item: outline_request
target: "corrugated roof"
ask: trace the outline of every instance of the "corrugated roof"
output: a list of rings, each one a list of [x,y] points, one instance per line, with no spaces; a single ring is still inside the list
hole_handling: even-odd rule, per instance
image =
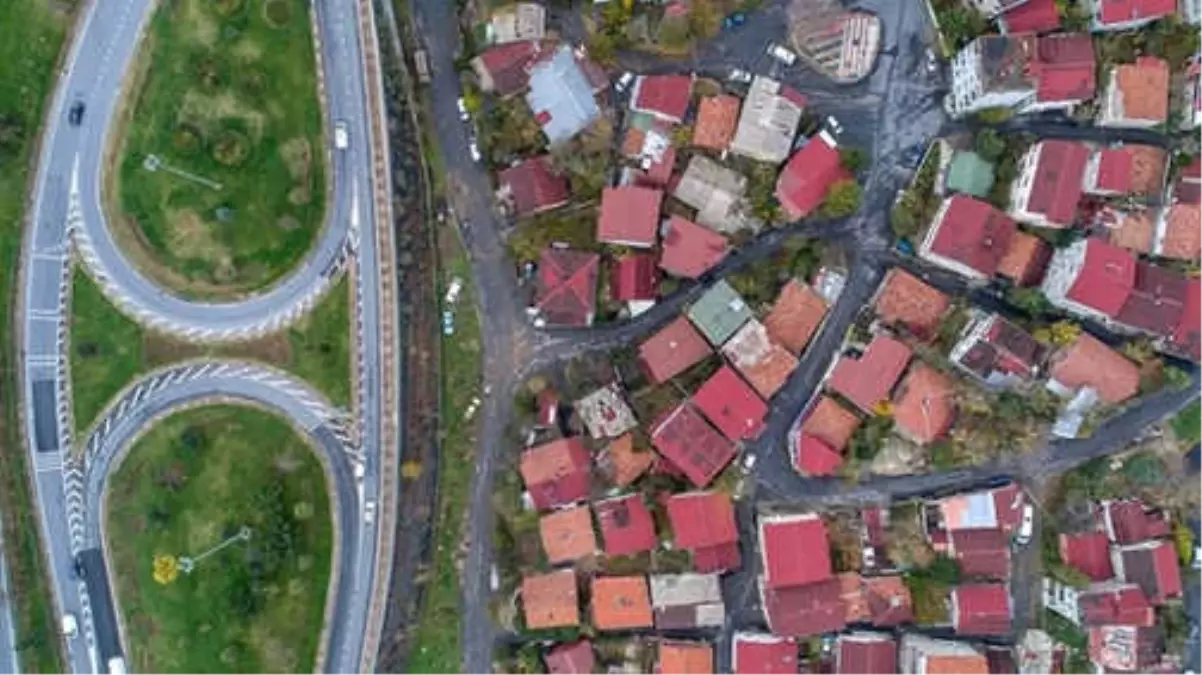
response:
[[[690,307],[687,314],[689,318],[708,340],[711,344],[720,345],[724,343],[747,321],[752,318],[752,312],[743,299],[723,278],[717,282]]]

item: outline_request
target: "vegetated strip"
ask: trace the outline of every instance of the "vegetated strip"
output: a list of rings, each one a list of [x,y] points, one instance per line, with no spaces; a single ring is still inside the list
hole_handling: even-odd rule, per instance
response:
[[[0,353],[0,403],[4,407],[0,422],[0,509],[3,518],[4,552],[8,565],[10,588],[7,600],[15,615],[16,646],[22,672],[62,672],[63,665],[40,544],[27,468],[27,455],[18,416],[17,347],[13,330],[18,290],[15,283],[20,265],[25,200],[39,125],[72,15],[56,12],[54,4],[38,0],[10,0],[0,14],[0,271],[0,295],[8,300],[8,311],[0,313],[0,333],[4,346]]]

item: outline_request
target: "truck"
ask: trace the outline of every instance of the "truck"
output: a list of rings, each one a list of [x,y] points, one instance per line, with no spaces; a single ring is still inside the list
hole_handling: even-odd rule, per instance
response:
[[[414,50],[414,64],[419,83],[426,84],[430,82],[430,74],[427,54],[425,50]]]

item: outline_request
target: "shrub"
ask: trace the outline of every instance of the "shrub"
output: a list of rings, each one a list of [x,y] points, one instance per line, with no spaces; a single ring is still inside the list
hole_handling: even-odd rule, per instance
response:
[[[862,199],[862,188],[856,181],[848,179],[834,183],[820,209],[823,215],[829,218],[840,218],[850,216],[858,210]]]

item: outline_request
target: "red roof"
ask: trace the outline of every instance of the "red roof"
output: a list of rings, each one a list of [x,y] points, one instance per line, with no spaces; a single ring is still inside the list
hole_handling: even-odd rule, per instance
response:
[[[1167,541],[1161,540],[1152,552],[1158,595],[1151,600],[1162,602],[1167,599],[1182,596],[1182,584],[1180,568],[1174,546]]]
[[[693,78],[686,75],[647,75],[639,77],[632,96],[631,108],[636,111],[649,113],[679,122],[683,121],[689,105]]]
[[[692,551],[694,555],[694,567],[698,572],[709,573],[737,569],[741,564],[739,537],[732,501],[728,495],[716,492],[692,492],[674,495],[667,501],[667,509],[674,536],[675,547]]]
[[[573,503],[586,498],[589,494],[591,465],[591,456],[578,437],[557,440],[529,449],[522,453],[520,463],[520,473],[536,508],[544,510]]]
[[[1055,4],[1055,0],[1029,0],[1003,13],[1001,20],[1005,24],[1007,32],[1012,34],[1046,32],[1058,29],[1060,25],[1060,19]]]
[[[1181,318],[1172,336],[1173,343],[1189,357],[1196,361],[1202,359],[1202,279],[1190,278],[1186,288],[1186,301]]]
[[[758,436],[763,428],[768,407],[751,386],[746,383],[729,365],[724,365],[692,395],[694,405],[730,440],[737,441],[752,439]]]
[[[512,202],[515,213],[519,216],[532,215],[565,204],[570,198],[568,182],[566,178],[554,172],[547,156],[541,156],[527,159],[516,165],[503,170],[497,175],[500,189]]]
[[[1008,578],[1010,572],[1009,539],[1001,528],[972,528],[954,530],[948,533],[949,547],[960,566],[961,571],[965,576],[974,577],[1002,579]]]
[[[595,316],[596,284],[598,276],[599,256],[595,253],[556,249],[547,249],[541,254],[536,285],[535,305],[548,324],[570,326],[589,326]]]
[[[1061,534],[1059,541],[1060,556],[1064,563],[1078,570],[1095,582],[1100,582],[1113,578],[1114,574],[1109,553],[1109,540],[1104,533],[1097,531],[1078,534]]]
[[[648,167],[637,180],[637,183],[644,186],[662,188],[666,186],[671,178],[675,167],[676,151],[674,147],[666,147],[657,161],[652,161]]]
[[[798,647],[792,639],[773,635],[760,635],[737,633],[734,638],[732,666],[736,675],[763,675],[794,674],[798,673]]]
[[[552,675],[559,675],[593,673],[595,665],[595,657],[590,640],[582,639],[574,642],[557,645],[547,652],[544,658],[548,671]]]
[[[817,635],[842,630],[846,624],[846,612],[841,592],[841,584],[838,579],[833,578],[823,581],[775,589],[764,588],[764,609],[769,627],[774,633],[798,637]],[[803,553],[798,552],[796,557],[803,557]]]
[[[1097,15],[1100,23],[1104,25],[1159,18],[1175,13],[1177,6],[1176,0],[1095,0],[1100,7]]]
[[[656,300],[659,279],[654,253],[630,253],[617,259],[614,264],[613,274],[610,284],[611,298],[616,301],[623,302],[639,300]]]
[[[1089,154],[1088,148],[1079,142],[1062,140],[1046,140],[1041,142],[1030,195],[1026,210],[1032,213],[1042,214],[1051,222],[1064,226],[1071,225],[1075,220],[1078,204],[1082,195],[1082,181]]]
[[[1119,313],[1134,288],[1136,273],[1136,259],[1130,252],[1114,245],[1099,237],[1092,237],[1086,241],[1084,259],[1079,271],[1066,295],[1070,300],[1112,317]]]
[[[1096,89],[1095,57],[1091,35],[1084,33],[1050,35],[1039,38],[1036,46],[1038,59],[1031,66],[1038,74],[1037,101],[1044,102],[1087,100],[1094,97]],[[1043,0],[1030,0],[1015,11],[1021,11],[1029,7],[1037,9]]]
[[[929,246],[930,253],[961,263],[986,277],[992,277],[997,271],[999,264],[1006,254],[1017,227],[1013,220],[986,202],[965,195],[955,195],[949,199],[943,217],[935,226],[935,232]]]
[[[1158,267],[1139,260],[1136,264],[1135,282],[1126,301],[1115,318],[1120,323],[1165,336],[1172,335],[1179,324],[1188,295],[1188,281],[1184,276],[1165,268]]]
[[[636,554],[653,549],[658,543],[654,523],[641,495],[634,494],[596,502],[593,507],[600,524],[606,556],[623,556]]]
[[[781,172],[776,185],[776,196],[790,218],[799,219],[809,214],[822,203],[833,184],[849,176],[842,166],[835,142],[827,136],[825,132],[821,132],[812,138],[806,146],[791,157]]]
[[[894,421],[899,433],[921,445],[926,445],[946,436],[952,425],[956,412],[955,400],[956,394],[954,383],[939,371],[924,364],[916,364],[906,376],[899,387],[894,400]]]
[[[1162,514],[1147,507],[1138,499],[1104,502],[1102,506],[1103,518],[1112,541],[1121,545],[1133,544],[1157,537],[1166,536],[1169,532],[1169,526]]]
[[[1132,179],[1133,155],[1122,148],[1103,148],[1099,153],[1098,172],[1096,182],[1098,190],[1126,193],[1131,189]]]
[[[652,427],[652,442],[658,451],[683,471],[696,487],[705,487],[733,459],[736,451],[732,443],[711,427],[695,409],[687,404],[682,404],[661,417]]]
[[[897,644],[891,635],[871,633],[863,634],[852,634],[839,635],[836,674],[861,674],[865,675],[900,672],[897,663]]]
[[[597,240],[604,243],[650,248],[655,246],[660,210],[663,194],[661,189],[633,186],[620,186],[603,189],[600,217],[598,223]]]
[[[1143,591],[1137,584],[1081,592],[1078,597],[1079,607],[1084,625],[1126,625],[1150,627],[1155,623],[1154,611]]]
[[[710,355],[712,351],[710,345],[685,316],[679,316],[658,332],[639,346],[639,362],[650,380],[657,384],[662,383],[683,372]]]
[[[660,267],[671,275],[687,278],[696,278],[712,268],[725,258],[729,249],[727,239],[718,233],[679,216],[672,215],[664,227]]]
[[[824,581],[832,578],[832,569],[826,527],[820,517],[813,513],[796,516],[777,516],[762,519],[759,528],[761,555],[763,559],[763,580],[767,589],[778,589]]]
[[[880,335],[875,337],[858,359],[848,356],[840,357],[828,381],[828,386],[865,412],[872,413],[875,406],[887,398],[909,362],[912,352],[906,345],[891,337]]]
[[[541,42],[534,40],[507,43],[489,47],[476,58],[491,79],[493,87],[498,95],[504,97],[514,94],[526,88],[529,84],[531,67],[544,51]]]
[[[1112,405],[1119,403],[1135,395],[1138,391],[1140,379],[1139,368],[1124,356],[1087,333],[1082,333],[1068,346],[1055,353],[1050,360],[1049,377],[1066,388],[1075,390],[1084,387],[1094,388],[1102,402]]]
[[[843,462],[843,458],[840,452],[818,437],[805,433],[801,433],[799,438],[797,459],[795,469],[806,476],[826,476],[833,475]]]
[[[1009,632],[1011,620],[1010,609],[1010,601],[1006,586],[1002,584],[967,584],[956,587],[952,592],[953,622],[955,631],[960,634],[971,635],[1002,635]]]

